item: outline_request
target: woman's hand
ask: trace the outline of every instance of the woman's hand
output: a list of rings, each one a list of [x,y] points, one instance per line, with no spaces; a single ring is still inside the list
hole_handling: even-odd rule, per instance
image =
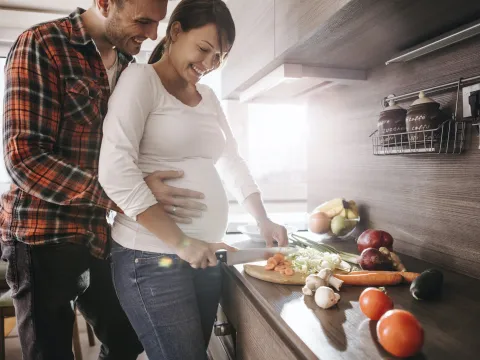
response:
[[[236,251],[237,249],[222,242],[214,243],[209,243],[196,239],[185,236],[182,242],[177,246],[177,250],[176,252],[179,257],[190,264],[192,268],[200,268],[204,269],[210,266],[217,266],[217,260],[215,252],[221,249],[229,251]]]
[[[175,222],[188,224],[192,222],[192,218],[197,218],[202,216],[202,211],[206,211],[206,205],[200,202],[191,199],[204,199],[204,194],[196,191],[170,186],[164,183],[164,180],[179,178],[183,176],[183,172],[179,171],[157,171],[147,176],[144,180],[147,184],[158,201],[158,202],[162,204],[164,209],[167,213]]]
[[[277,241],[279,247],[288,247],[288,240],[287,231],[285,227],[281,225],[277,224],[273,222],[268,218],[258,223],[261,235],[265,239],[267,247],[274,247],[274,241]]]

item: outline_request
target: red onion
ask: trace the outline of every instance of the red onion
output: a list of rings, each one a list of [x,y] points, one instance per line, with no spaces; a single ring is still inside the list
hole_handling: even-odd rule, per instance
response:
[[[368,248],[363,250],[360,256],[359,260],[359,264],[363,270],[367,270],[370,271],[374,270],[381,271],[389,271],[394,270],[393,263],[387,256],[382,253],[377,249],[373,248]]]
[[[382,230],[378,230],[368,229],[361,234],[357,241],[357,246],[360,253],[364,250],[368,248],[373,248],[378,249],[381,247],[386,247],[389,251],[393,251],[393,237],[388,233]]]

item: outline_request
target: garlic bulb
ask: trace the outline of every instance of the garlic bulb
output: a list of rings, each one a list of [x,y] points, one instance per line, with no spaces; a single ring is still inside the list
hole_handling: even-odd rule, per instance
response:
[[[318,277],[319,277],[324,280],[327,284],[333,286],[337,291],[341,291],[340,290],[341,285],[342,287],[343,281],[333,276],[333,272],[329,269],[328,268],[324,268],[318,273]]]
[[[305,295],[312,296],[315,291],[320,287],[322,286],[326,286],[327,284],[324,280],[317,275],[311,274],[306,279],[306,283],[304,287],[302,289],[303,294]]]
[[[340,295],[336,293],[330,288],[326,286],[321,286],[316,290],[315,295],[315,301],[318,306],[324,309],[327,309],[338,303],[340,299]]]

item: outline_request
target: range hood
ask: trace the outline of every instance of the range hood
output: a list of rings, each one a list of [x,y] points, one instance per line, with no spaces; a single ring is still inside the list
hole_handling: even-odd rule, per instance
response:
[[[339,84],[347,85],[353,83],[366,81],[367,77],[366,71],[360,70],[330,68],[297,64],[283,64],[240,93],[239,98],[241,102],[260,100],[291,100],[314,92],[318,92]]]

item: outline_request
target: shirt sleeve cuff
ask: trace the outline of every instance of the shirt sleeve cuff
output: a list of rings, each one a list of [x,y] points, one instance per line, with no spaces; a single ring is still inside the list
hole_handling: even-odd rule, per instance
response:
[[[132,192],[128,197],[133,201],[125,201],[123,205],[119,205],[127,216],[128,216],[137,222],[137,216],[145,211],[152,206],[156,205],[158,202],[151,191],[145,183],[144,186],[140,186],[137,190]]]
[[[232,190],[232,194],[237,200],[239,204],[242,204],[245,200],[247,198],[252,194],[256,193],[260,193],[260,189],[256,185],[252,184],[253,185],[246,185],[236,189]]]

